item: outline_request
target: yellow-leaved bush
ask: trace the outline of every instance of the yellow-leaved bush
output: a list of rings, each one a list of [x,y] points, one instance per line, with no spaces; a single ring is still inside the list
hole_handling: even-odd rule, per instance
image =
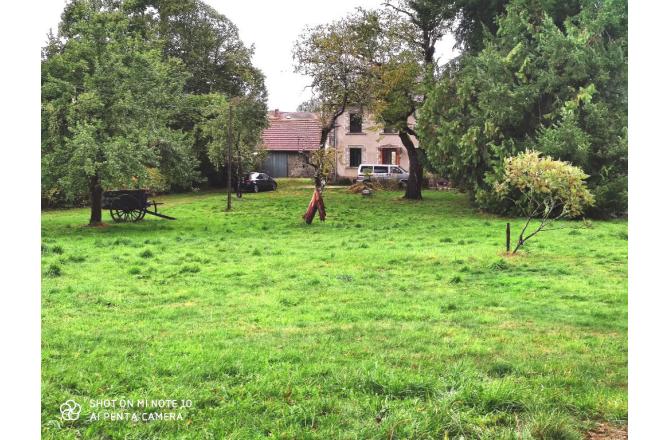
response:
[[[541,156],[540,152],[528,150],[515,156],[506,158],[504,162],[503,175],[501,180],[495,183],[494,190],[500,197],[510,198],[524,214],[530,217],[556,218],[565,217],[569,218],[581,216],[586,208],[594,204],[594,198],[584,181],[589,177],[582,169],[567,162],[556,160],[548,156]]]

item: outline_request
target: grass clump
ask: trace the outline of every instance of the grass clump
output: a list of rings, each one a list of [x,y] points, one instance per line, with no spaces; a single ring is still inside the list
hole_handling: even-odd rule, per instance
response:
[[[151,258],[155,255],[154,254],[150,249],[146,249],[141,252],[140,252],[139,256],[146,259]]]
[[[128,274],[133,275],[138,275],[141,273],[141,269],[139,267],[133,266],[128,270]]]
[[[199,265],[195,264],[186,264],[182,266],[181,267],[179,271],[179,272],[183,274],[192,273],[196,273],[200,272],[201,269]]]
[[[572,421],[563,415],[556,413],[539,413],[532,416],[530,420],[528,429],[533,439],[540,440],[579,440],[583,437],[575,428]]]
[[[82,255],[70,255],[67,257],[67,261],[75,264],[84,262],[86,259],[86,257]]]
[[[463,280],[461,276],[459,275],[454,275],[449,281],[450,284],[458,284],[462,282]]]
[[[59,277],[62,275],[62,271],[61,266],[55,263],[51,263],[47,268],[45,272],[46,276],[52,278]]]
[[[449,304],[441,305],[440,307],[440,311],[443,313],[450,312],[454,311],[458,309],[458,307],[456,304],[452,303],[447,303]]]
[[[496,361],[491,364],[488,371],[488,376],[496,378],[501,378],[509,375],[513,373],[514,367],[510,363],[502,361]]]
[[[509,269],[510,267],[509,263],[506,260],[502,259],[498,259],[489,265],[490,270],[495,271],[505,271]]]

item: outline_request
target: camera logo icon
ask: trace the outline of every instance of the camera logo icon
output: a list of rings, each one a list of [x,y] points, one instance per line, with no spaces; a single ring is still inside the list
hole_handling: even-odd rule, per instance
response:
[[[62,420],[70,421],[74,421],[78,420],[81,410],[81,405],[75,402],[75,401],[71,399],[63,403],[60,407],[61,416]]]

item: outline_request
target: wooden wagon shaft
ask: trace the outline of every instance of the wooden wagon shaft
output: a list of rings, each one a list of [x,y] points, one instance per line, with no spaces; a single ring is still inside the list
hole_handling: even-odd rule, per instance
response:
[[[176,218],[169,216],[156,212],[148,210],[146,210],[146,214],[148,214],[162,218],[170,220],[176,220]]]
[[[157,205],[162,204],[164,204],[160,202],[156,202],[155,200],[152,200],[151,203],[153,206],[153,211],[150,211],[147,205],[146,212],[146,213],[152,215],[170,220],[176,220],[176,218],[162,214],[157,212]]]

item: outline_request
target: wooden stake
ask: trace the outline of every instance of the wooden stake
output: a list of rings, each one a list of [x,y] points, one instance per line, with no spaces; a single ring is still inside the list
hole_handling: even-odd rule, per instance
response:
[[[510,227],[510,223],[507,223],[506,226],[506,252],[509,253],[510,251],[510,244],[511,236]]]

